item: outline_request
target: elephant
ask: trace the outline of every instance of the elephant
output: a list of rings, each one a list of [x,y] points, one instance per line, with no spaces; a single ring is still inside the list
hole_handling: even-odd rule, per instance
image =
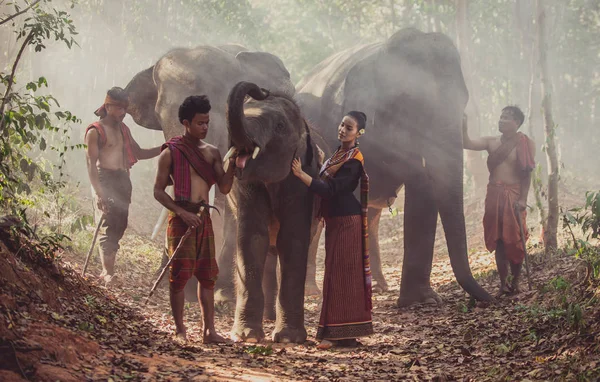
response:
[[[337,144],[337,125],[346,111],[360,110],[366,113],[370,121],[364,136],[360,138],[360,147],[365,156],[365,168],[370,177],[369,222],[371,265],[375,285],[385,290],[387,286],[381,267],[378,238],[378,227],[382,209],[394,202],[400,188],[405,186],[404,223],[404,255],[401,284],[397,305],[401,307],[423,302],[439,304],[441,300],[430,284],[430,277],[437,220],[439,214],[444,229],[451,266],[458,282],[465,291],[478,300],[491,300],[491,296],[473,279],[468,260],[463,200],[463,154],[461,120],[468,98],[468,93],[461,70],[460,57],[451,39],[440,33],[424,33],[411,27],[397,31],[387,41],[354,47],[330,56],[319,64],[296,85],[296,97],[306,118],[318,128],[329,145],[333,147]]]
[[[206,140],[217,146],[223,154],[229,147],[229,143],[225,117],[227,96],[231,88],[241,80],[251,81],[263,87],[285,94],[293,95],[295,90],[288,71],[282,61],[270,53],[249,51],[244,47],[235,43],[216,47],[210,46],[200,46],[193,48],[177,48],[170,51],[163,56],[152,66],[136,74],[125,88],[129,95],[129,102],[128,112],[137,124],[149,129],[162,130],[166,140],[183,133],[183,129],[178,119],[178,107],[187,96],[194,94],[207,94],[211,102],[211,126]],[[223,222],[217,214],[215,221],[216,245],[222,240],[222,245],[218,259],[220,273],[216,288],[216,299],[220,296],[225,300],[233,298],[233,260],[235,249],[235,224],[224,197],[217,193],[215,203],[223,212]],[[196,300],[196,280],[192,278],[186,287],[186,299]],[[268,273],[271,278],[276,274],[271,261]],[[220,225],[228,235],[222,235],[218,228]]]
[[[236,282],[236,305],[234,323],[231,333],[232,339],[253,342],[261,341],[265,336],[262,325],[264,299],[262,286],[264,265],[270,248],[275,248],[279,261],[280,277],[275,328],[272,337],[273,341],[303,343],[308,335],[304,326],[304,288],[310,240],[316,226],[313,214],[313,197],[306,186],[290,172],[293,158],[301,158],[304,171],[313,176],[318,175],[319,165],[315,156],[318,148],[311,138],[311,131],[293,98],[285,94],[267,91],[250,82],[242,81],[234,86],[229,95],[227,103],[227,124],[232,152],[236,152],[236,181],[230,194],[237,223]]]

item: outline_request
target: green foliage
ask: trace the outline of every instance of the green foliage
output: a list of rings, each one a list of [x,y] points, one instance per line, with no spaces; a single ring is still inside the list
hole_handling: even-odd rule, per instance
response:
[[[587,267],[586,279],[593,282],[600,279],[600,251],[597,246],[590,243],[590,239],[598,239],[600,234],[599,230],[600,226],[600,191],[590,191],[586,193],[586,200],[583,207],[574,208],[562,213],[563,227],[567,229],[571,237],[571,244],[575,250],[574,255],[584,261]],[[577,238],[573,228],[577,228],[582,232],[582,237]]]
[[[566,290],[570,287],[570,283],[563,278],[562,276],[558,276],[553,279],[549,282],[547,284],[543,289],[543,291],[547,292],[548,291],[562,291]]]
[[[76,43],[72,36],[77,34],[74,24],[67,12],[50,6],[50,0],[42,0],[20,8],[19,3],[12,3],[15,13],[1,20],[1,28],[6,28],[10,20],[21,47],[11,66],[11,73],[0,72],[0,82],[5,89],[0,106],[0,208],[22,218],[23,229],[40,240],[38,244],[40,250],[54,253],[66,237],[59,232],[40,236],[29,225],[25,211],[34,205],[33,191],[32,187],[37,187],[36,191],[53,193],[58,196],[65,183],[63,178],[65,165],[64,156],[67,151],[82,148],[83,145],[69,144],[69,124],[81,121],[69,111],[52,110],[61,106],[51,94],[41,94],[43,89],[47,91],[48,83],[45,77],[26,83],[23,89],[13,90],[17,84],[17,75],[22,53],[29,46],[37,53],[46,48],[46,41],[51,40],[62,42],[70,49]],[[57,153],[59,158],[59,164],[54,169],[50,166],[44,166],[44,161],[39,157],[49,149]],[[58,177],[54,177],[53,170],[58,170]],[[78,225],[82,226],[85,221],[80,221]]]
[[[244,351],[249,354],[254,354],[264,356],[268,356],[272,354],[273,352],[271,345],[266,346],[256,345],[255,346],[251,346],[245,349]]]
[[[541,320],[557,326],[565,325],[576,330],[581,330],[585,328],[584,312],[581,304],[577,302],[570,302],[565,300],[559,304],[553,304],[549,307],[545,307],[535,304],[531,306],[523,305],[518,305],[514,308],[517,312],[523,314],[532,321]]]

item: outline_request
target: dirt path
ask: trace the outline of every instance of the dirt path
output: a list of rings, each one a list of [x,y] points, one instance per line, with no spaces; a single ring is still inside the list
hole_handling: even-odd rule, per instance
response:
[[[598,292],[578,284],[583,269],[574,257],[561,257],[533,266],[534,290],[511,298],[505,298],[490,306],[474,305],[454,281],[442,238],[437,241],[431,282],[446,303],[440,307],[423,306],[400,310],[395,307],[401,273],[401,217],[392,218],[389,214],[383,217],[382,228],[385,274],[390,285],[389,292],[374,296],[374,336],[362,340],[363,346],[355,350],[316,350],[314,339],[320,308],[320,297],[307,297],[305,318],[310,340],[300,345],[283,345],[266,342],[257,347],[250,344],[201,345],[199,335],[200,310],[197,304],[187,304],[185,315],[191,342],[183,347],[170,341],[173,329],[166,288],[159,289],[148,306],[142,305],[158,262],[159,247],[137,236],[128,236],[123,245],[125,254],[119,259],[120,281],[108,291],[90,277],[86,281],[77,276],[84,258],[81,254],[64,254],[61,267],[54,270],[38,269],[15,257],[4,245],[0,262],[0,380],[100,380],[117,381],[140,380],[418,380],[594,380],[600,377]],[[475,239],[469,254],[473,272],[487,290],[495,293],[497,280],[491,255],[484,252]],[[219,332],[227,334],[233,323],[233,312],[226,306],[218,306],[216,319]],[[478,224],[472,223],[466,228],[477,238]],[[597,298],[586,305],[572,296]],[[264,324],[267,335],[273,330],[273,322]],[[89,273],[100,273],[95,261]],[[323,281],[320,269],[317,281]]]

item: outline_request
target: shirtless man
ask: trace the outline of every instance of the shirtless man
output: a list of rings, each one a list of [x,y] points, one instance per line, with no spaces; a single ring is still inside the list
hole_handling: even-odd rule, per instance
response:
[[[217,334],[214,325],[214,286],[219,272],[215,256],[214,236],[207,202],[210,188],[216,183],[221,193],[226,194],[231,190],[235,167],[234,158],[230,158],[227,173],[224,169],[221,156],[217,148],[202,141],[206,137],[209,127],[209,112],[211,107],[207,96],[190,96],[184,100],[179,109],[179,120],[185,128],[184,136],[175,137],[165,144],[159,158],[159,165],[154,188],[154,195],[157,201],[170,210],[167,229],[168,250],[171,257],[188,229],[192,231],[182,245],[171,265],[170,276],[170,300],[176,328],[176,339],[186,341],[186,329],[183,322],[184,298],[184,287],[193,274],[199,280],[198,295],[203,317],[203,343],[218,343],[225,342],[224,338]],[[175,201],[164,191],[171,180],[174,187]]]
[[[500,278],[500,286],[499,295],[519,292],[519,281],[523,262],[525,254],[520,233],[519,222],[520,218],[526,241],[528,236],[526,224],[526,214],[527,198],[531,181],[531,172],[534,168],[535,148],[533,141],[524,134],[517,131],[524,121],[523,113],[517,106],[507,106],[502,111],[499,122],[500,136],[490,136],[472,139],[468,135],[466,115],[463,121],[463,148],[478,151],[486,150],[489,154],[487,164],[490,174],[485,203],[485,212],[483,222],[486,247],[491,252],[495,250],[495,256]],[[508,269],[509,263],[513,278],[511,285],[507,285]]]
[[[97,207],[103,214],[104,218],[99,235],[99,245],[103,270],[100,276],[107,285],[113,280],[116,255],[119,248],[119,242],[127,228],[129,207],[132,189],[129,173],[130,168],[139,160],[148,159],[158,156],[160,152],[160,147],[149,149],[142,149],[133,138],[128,127],[122,122],[126,114],[128,103],[127,93],[121,88],[113,87],[107,93],[104,104],[95,113],[101,119],[87,127],[85,138],[88,175],[97,199]]]

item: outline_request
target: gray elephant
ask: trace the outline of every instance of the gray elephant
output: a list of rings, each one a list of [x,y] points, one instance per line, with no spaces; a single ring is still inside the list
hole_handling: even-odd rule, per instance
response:
[[[280,278],[275,329],[272,336],[275,342],[304,342],[307,334],[304,325],[304,286],[308,253],[311,235],[314,231],[313,198],[307,187],[291,174],[291,163],[294,157],[302,158],[304,171],[316,177],[318,165],[315,155],[318,149],[311,138],[310,130],[294,100],[289,95],[268,92],[249,82],[240,82],[231,90],[228,100],[227,120],[232,148],[236,153],[236,180],[231,195],[235,205],[234,211],[237,219],[236,287],[237,291],[235,319],[231,334],[234,339],[248,341],[260,341],[265,337],[262,325],[264,301],[263,291],[261,287],[264,266],[269,248],[275,247],[279,258]]]
[[[306,117],[318,126],[326,140],[333,148],[337,143],[336,127],[344,112],[351,110],[364,110],[370,121],[366,135],[360,139],[361,150],[365,156],[366,169],[370,177],[370,209],[371,265],[375,282],[383,289],[388,288],[381,269],[378,239],[378,225],[382,209],[393,201],[401,187],[405,186],[404,233],[404,256],[400,294],[397,304],[403,306],[423,302],[440,302],[440,298],[431,288],[430,277],[438,212],[444,228],[451,265],[458,282],[470,295],[480,300],[490,300],[491,296],[479,286],[472,276],[468,260],[463,201],[463,157],[461,120],[468,97],[457,49],[448,37],[439,33],[426,33],[410,28],[398,31],[385,42],[360,46],[337,53],[320,63],[296,86],[297,98]]]
[[[251,52],[242,46],[233,44],[216,47],[210,46],[200,46],[191,49],[185,48],[173,49],[159,59],[155,65],[137,74],[126,87],[130,100],[128,110],[135,122],[144,127],[155,130],[162,130],[167,140],[184,132],[178,120],[178,107],[187,96],[194,94],[207,94],[211,101],[211,126],[206,140],[217,146],[223,154],[229,147],[229,142],[225,116],[227,96],[231,88],[241,80],[251,81],[265,88],[285,94],[293,95],[295,90],[289,74],[280,58],[265,52]],[[220,271],[216,298],[232,299],[233,295],[233,258],[235,251],[235,223],[222,195],[217,194],[216,203],[223,213],[223,222],[216,215],[215,226],[217,245],[222,238],[223,242],[218,260]],[[192,300],[196,298],[195,287],[196,281],[191,279],[186,290],[186,297]],[[271,261],[269,273],[272,279],[276,273]],[[228,235],[221,235],[220,224]]]

